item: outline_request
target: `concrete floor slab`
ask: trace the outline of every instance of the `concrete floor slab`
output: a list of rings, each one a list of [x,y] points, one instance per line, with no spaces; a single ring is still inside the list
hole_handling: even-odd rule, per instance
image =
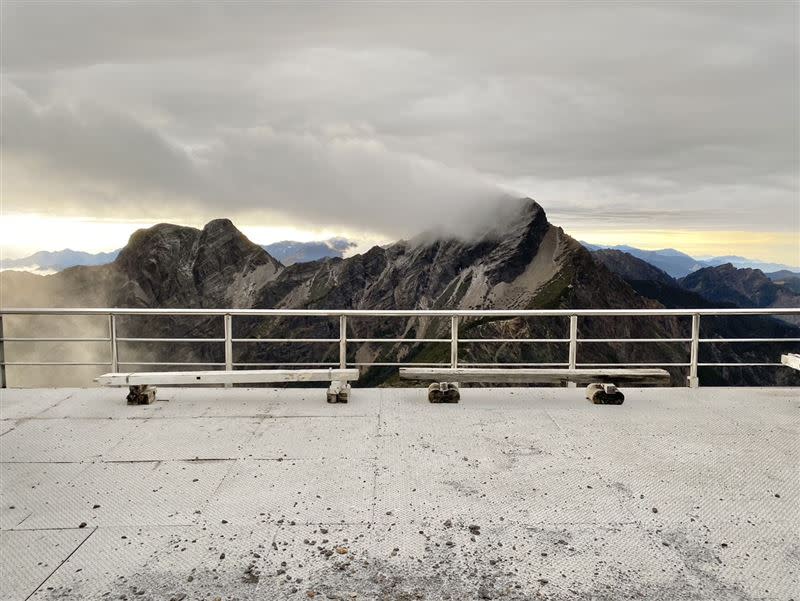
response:
[[[43,475],[36,474],[45,481],[29,494],[24,496],[21,506],[31,508],[30,515],[15,528],[74,528],[83,523],[88,526],[189,524],[197,519],[199,510],[205,505],[232,465],[229,461],[211,462],[157,462],[66,464],[77,472],[64,486],[63,481],[56,488]]]
[[[262,418],[242,417],[222,417],[184,418],[152,418],[144,420],[137,420],[132,424],[127,426],[127,433],[120,437],[119,443],[103,455],[104,461],[199,460],[231,459],[239,456],[258,428]]]
[[[203,394],[197,395],[192,388],[174,388],[158,387],[157,392],[157,398],[164,401],[150,406],[154,408],[154,415],[160,417],[262,417],[268,415],[271,407],[279,398],[279,390],[270,388],[235,388],[236,392],[235,396],[229,394],[227,389],[205,388]]]
[[[373,466],[370,461],[342,459],[290,459],[285,461],[273,460],[246,460],[238,462],[216,492],[202,514],[203,521],[212,524],[226,522],[235,524],[286,521],[300,523],[345,523],[364,522],[371,519],[374,481]]]
[[[87,468],[89,464],[71,463],[4,463],[0,464],[0,500],[2,504],[0,512],[0,527],[3,531],[14,528],[37,527],[36,522],[41,520],[52,523],[56,527],[72,528],[78,526],[80,522],[69,521],[65,522],[58,517],[62,509],[62,500],[74,494],[72,490],[75,481],[82,471]]]
[[[285,459],[346,458],[354,459],[375,457],[377,450],[377,418],[372,416],[313,416],[304,418],[290,417],[270,417],[262,422],[257,432],[247,446],[247,457],[254,459]]]
[[[3,585],[0,589],[0,599],[4,601],[14,601],[27,598],[38,589],[85,540],[91,534],[91,530],[70,529],[66,530],[3,531],[0,537],[0,581]]]
[[[0,389],[0,420],[14,420],[22,418],[29,418],[37,415],[56,405],[61,401],[73,395],[78,389],[65,389],[53,388],[51,389],[37,389],[37,394],[33,395],[23,394],[13,389]]]
[[[81,546],[32,598],[41,599],[77,600],[111,598],[146,599],[249,599],[258,591],[258,584],[247,570],[251,564],[270,552],[277,526],[265,526],[243,530],[211,531],[198,527],[155,526],[151,527],[112,527],[95,529],[88,543]],[[121,563],[127,567],[123,573],[119,568]]]
[[[794,389],[628,389],[623,407],[591,406],[580,389],[464,389],[458,405],[431,405],[421,389],[355,389],[348,405],[327,405],[323,389],[164,389],[163,400],[149,406],[126,406],[119,390],[3,391],[0,405],[5,433],[0,436],[0,546],[4,555],[0,589],[7,599],[149,599],[482,599],[638,599],[743,601],[798,598],[800,545],[800,402]]]
[[[94,419],[34,419],[18,422],[13,430],[0,437],[0,461],[5,462],[47,462],[52,461],[71,462],[90,461],[98,459],[133,431],[138,422],[131,420]]]

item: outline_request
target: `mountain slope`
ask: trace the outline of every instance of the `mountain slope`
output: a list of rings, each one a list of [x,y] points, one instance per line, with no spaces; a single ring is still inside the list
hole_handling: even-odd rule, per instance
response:
[[[641,297],[627,284],[593,260],[589,252],[559,228],[549,223],[542,208],[532,200],[525,200],[509,225],[491,228],[473,240],[441,239],[426,235],[342,260],[335,259],[290,266],[263,289],[257,307],[361,308],[366,309],[465,308],[637,308],[660,307],[658,303]],[[566,318],[462,320],[461,331],[465,337],[540,338],[564,338],[567,328]],[[522,343],[490,343],[482,345],[464,343],[460,360],[470,362],[496,362],[500,361],[562,363],[567,360],[565,343],[528,344]],[[348,335],[367,338],[381,337],[442,338],[449,336],[449,320],[430,318],[350,319]],[[352,345],[352,359],[362,362],[410,360],[426,362],[444,362],[450,351],[444,343],[365,343]],[[628,337],[633,330],[643,336],[676,335],[679,329],[674,319],[640,320],[618,318],[582,320],[580,335],[590,337]],[[276,337],[281,331],[293,331],[297,337],[336,337],[336,324],[304,319],[284,319],[270,325],[260,320],[242,320],[240,336]],[[677,357],[669,345],[586,345],[581,346],[581,362],[651,361],[660,353]],[[321,360],[321,345],[298,345],[295,358],[305,361],[335,361],[336,349],[331,345]],[[287,351],[264,346],[247,355],[247,362],[278,362]],[[394,370],[371,369],[363,378],[370,383],[386,381]]]
[[[768,278],[777,284],[784,287],[793,292],[800,294],[800,273],[796,273],[788,270],[780,270],[775,272],[765,273]]]
[[[591,251],[605,250],[615,250],[627,253],[652,265],[665,272],[672,277],[676,278],[684,276],[691,272],[709,265],[675,249],[664,249],[652,251],[644,250],[625,245],[609,246],[593,245],[582,241],[585,247]]]
[[[696,270],[706,267],[714,267],[729,263],[738,268],[759,269],[770,275],[766,272],[785,270],[784,271],[793,269],[786,265],[767,262],[740,256],[723,256],[695,258],[685,253],[671,248],[656,250],[645,250],[625,245],[598,245],[585,242],[580,243],[590,251],[607,250],[616,250],[625,252],[663,270],[671,276],[677,278],[683,277]],[[796,277],[799,274],[788,272]]]
[[[651,266],[643,266],[641,260],[629,254],[609,251],[614,260],[605,262],[612,270],[619,274],[641,295],[657,301],[669,308],[702,308],[737,307],[734,303],[723,301],[710,301],[696,292],[682,288],[678,282]],[[791,317],[783,319],[753,316],[726,316],[700,319],[700,336],[707,339],[722,338],[800,338],[800,328]],[[703,343],[700,348],[700,361],[710,363],[774,363],[782,352],[797,352],[799,346],[794,342],[781,343],[720,343]],[[797,373],[783,367],[748,367],[727,366],[723,367],[700,367],[701,381],[707,385],[729,385],[733,383],[756,385],[797,385],[800,381]],[[593,254],[600,260],[610,256]],[[652,279],[642,279],[650,273]]]
[[[52,275],[23,277],[17,272],[1,272],[0,279],[4,285],[3,305],[31,306],[31,297],[41,306],[181,307],[249,307],[262,285],[276,277],[285,268],[259,246],[251,242],[226,218],[209,222],[202,230],[164,223],[135,232],[114,262],[105,265],[73,267]]]
[[[601,249],[592,252],[592,256],[610,270],[629,282],[634,281],[651,281],[670,286],[677,286],[676,280],[665,272],[651,264],[628,253],[613,249]]]
[[[701,259],[704,263],[710,266],[718,266],[730,263],[736,268],[745,269],[757,269],[765,272],[769,272],[793,269],[789,266],[784,264],[768,262],[735,255],[729,255],[727,256],[718,256]]]
[[[731,303],[741,307],[800,307],[800,295],[785,287],[774,283],[759,269],[738,269],[729,263],[720,266],[701,269],[681,279],[680,284],[685,288],[701,295],[712,302]]]

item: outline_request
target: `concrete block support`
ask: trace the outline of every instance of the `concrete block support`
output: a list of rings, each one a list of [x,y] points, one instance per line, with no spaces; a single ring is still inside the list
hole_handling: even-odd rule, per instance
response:
[[[460,394],[457,382],[440,382],[431,384],[428,388],[428,398],[430,403],[458,403],[460,399]]]
[[[348,403],[350,394],[351,387],[347,381],[343,381],[333,380],[330,385],[327,392],[327,403]]]

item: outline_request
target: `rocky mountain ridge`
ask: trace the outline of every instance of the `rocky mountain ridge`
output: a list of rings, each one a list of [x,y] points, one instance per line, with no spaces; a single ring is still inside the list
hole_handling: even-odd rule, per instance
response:
[[[800,294],[785,286],[775,283],[759,269],[740,269],[729,263],[719,266],[700,269],[679,280],[680,285],[686,289],[697,293],[712,302],[731,303],[740,307],[800,307]]]
[[[4,305],[153,307],[382,309],[475,308],[659,308],[661,302],[640,293],[559,228],[549,223],[543,209],[531,199],[524,199],[504,223],[487,225],[483,233],[466,239],[426,234],[344,259],[330,258],[286,267],[240,233],[229,220],[213,220],[201,230],[165,224],[137,232],[112,264],[94,267],[76,267],[51,276],[19,278],[8,272],[0,274],[4,290],[1,301]],[[435,364],[449,359],[447,344],[414,342],[414,338],[446,338],[450,329],[447,320],[432,318],[367,318],[349,320],[348,336],[368,338],[411,338],[410,342],[350,344],[349,361],[360,363],[410,361]],[[462,344],[462,363],[565,363],[567,351],[565,343],[508,343]],[[581,338],[686,337],[689,324],[675,318],[581,318]],[[337,338],[339,325],[333,320],[258,317],[234,319],[234,338]],[[462,320],[463,337],[564,338],[568,320],[558,317]],[[255,364],[332,363],[338,359],[336,345],[318,343],[296,344],[250,344],[235,344],[235,361]],[[687,360],[687,350],[666,342],[649,344],[579,344],[579,363],[647,362],[680,363]],[[119,320],[120,336],[220,337],[220,320],[171,317]],[[151,344],[143,353],[130,343],[120,349],[130,361],[159,360],[221,362],[221,345],[205,344],[162,346]],[[365,371],[363,384],[392,383],[396,369],[378,366]],[[759,382],[755,374],[736,380],[746,383]],[[675,368],[675,383],[682,383],[685,373]]]

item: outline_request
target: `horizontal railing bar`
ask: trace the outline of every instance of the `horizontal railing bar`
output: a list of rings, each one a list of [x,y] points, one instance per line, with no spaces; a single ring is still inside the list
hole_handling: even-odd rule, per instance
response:
[[[135,365],[166,366],[185,366],[183,365],[192,366],[225,366],[224,362],[220,363],[208,362],[143,362],[130,361],[126,362],[118,362],[119,366],[128,365]]]
[[[347,342],[362,343],[377,343],[381,342],[402,343],[450,343],[451,339],[425,338],[421,339],[413,338],[351,338],[347,337]],[[459,342],[463,342],[463,340],[459,340]]]
[[[49,338],[27,337],[6,337],[4,338],[0,338],[0,342],[111,342],[111,337],[100,338],[102,337],[94,338]]]
[[[784,366],[783,364],[778,362],[772,363],[755,363],[744,362],[740,363],[698,363],[698,367],[736,367],[759,366]]]
[[[578,338],[577,342],[603,343],[620,342],[652,343],[659,342],[691,342],[692,338],[622,338],[618,339],[598,338]]]
[[[535,343],[566,343],[570,342],[570,339],[536,339],[514,338],[475,338],[463,339],[459,338],[458,342],[461,343]]]
[[[800,338],[701,338],[698,342],[705,343],[715,343],[719,342],[732,343],[759,342],[800,342]]]
[[[332,366],[338,366],[338,363],[328,362],[262,362],[260,363],[233,363],[232,367],[245,367],[268,366],[321,366],[325,367]]]
[[[37,362],[31,362],[25,361],[23,362],[0,362],[0,365],[9,366],[98,366],[111,365],[111,362]]]
[[[512,343],[516,342],[525,343],[567,343],[570,339],[556,338],[538,338],[534,339],[520,338],[461,338],[459,343]],[[8,337],[0,338],[1,342],[108,342],[112,340],[108,337],[86,338],[49,338],[27,337]],[[309,342],[332,343],[340,342],[338,338],[239,338],[231,341],[235,343],[256,343]],[[691,338],[577,338],[578,342],[608,343],[613,342],[691,342]],[[115,340],[122,342],[210,342],[217,343],[224,342],[225,338],[141,338],[119,337]],[[428,338],[347,338],[348,342],[364,343],[385,342],[402,342],[417,343],[450,342],[450,339]],[[701,338],[698,342],[705,343],[728,342],[736,343],[757,342],[800,342],[800,338]]]
[[[311,342],[322,343],[339,343],[339,338],[332,339],[324,338],[240,338],[238,339],[232,339],[232,343],[280,343],[299,342],[307,343]]]
[[[225,338],[140,338],[118,337],[115,339],[119,342],[153,342],[176,343],[182,343],[186,342],[191,343],[203,343],[201,342],[217,343],[224,342]]]
[[[650,363],[646,362],[638,363],[630,363],[620,362],[618,363],[578,363],[576,367],[601,367],[618,366],[625,367],[629,366],[652,367],[685,367],[690,366],[690,363]]]
[[[459,361],[459,367],[563,367],[569,366],[569,362],[557,363],[474,363]]]
[[[570,339],[559,339],[485,338],[478,339],[459,339],[459,343],[512,343],[516,342],[525,343],[568,343]],[[49,338],[27,337],[14,337],[12,338],[0,338],[0,342],[109,342],[112,338]],[[600,343],[623,342],[691,342],[691,338],[629,338],[625,339],[605,338],[578,338],[577,342],[596,342]],[[778,342],[795,343],[800,342],[800,338],[703,338],[698,341],[704,343],[717,343]],[[224,338],[139,338],[117,337],[117,342],[173,342],[177,343],[188,342],[212,342],[217,343],[224,342]],[[263,343],[304,342],[337,343],[340,339],[314,338],[284,338],[248,339],[232,339],[234,343]],[[422,338],[424,339],[406,338],[347,338],[347,342],[364,343],[387,342],[396,343],[400,342],[419,343],[451,342],[447,339]]]
[[[413,366],[424,367],[447,366],[450,364],[445,362],[433,363],[400,362],[347,362],[347,367],[352,366],[356,367],[361,366]]]
[[[223,316],[227,314],[234,316],[306,316],[329,317],[347,316],[358,317],[404,317],[423,316],[496,317],[581,316],[682,316],[701,315],[713,316],[736,315],[800,315],[800,308],[731,308],[709,309],[548,309],[502,310],[495,309],[479,310],[366,310],[345,309],[339,310],[315,309],[198,309],[128,308],[28,308],[13,307],[0,309],[0,315],[107,315],[188,316]]]

